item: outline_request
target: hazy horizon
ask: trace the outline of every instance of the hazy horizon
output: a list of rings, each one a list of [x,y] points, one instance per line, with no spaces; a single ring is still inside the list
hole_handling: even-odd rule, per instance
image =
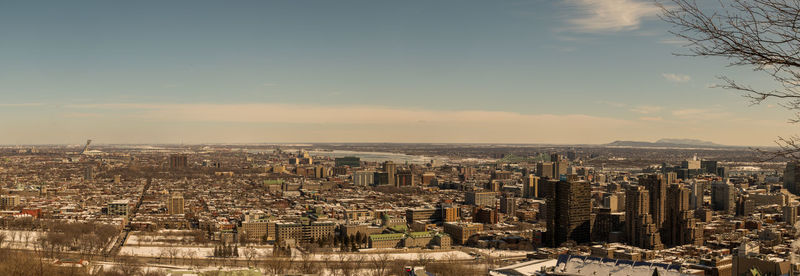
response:
[[[719,82],[715,77],[724,74],[757,86],[772,87],[770,80],[745,68],[727,68],[724,60],[675,57],[682,43],[667,33],[669,27],[658,19],[659,8],[644,0],[606,0],[519,1],[408,1],[377,4],[372,1],[246,1],[227,3],[212,1],[148,1],[126,2],[89,1],[5,2],[0,10],[0,34],[5,38],[0,48],[0,103],[0,144],[79,144],[88,139],[107,144],[200,143],[264,143],[310,141],[319,143],[378,142],[400,143],[603,144],[618,140],[651,141],[669,137],[690,138],[737,146],[771,146],[776,137],[791,134],[787,120],[792,114],[771,102],[752,107],[740,94],[710,87]]]

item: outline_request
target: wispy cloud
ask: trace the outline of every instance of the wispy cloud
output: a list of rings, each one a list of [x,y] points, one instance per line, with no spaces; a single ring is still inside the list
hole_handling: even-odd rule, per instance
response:
[[[703,120],[728,119],[732,119],[733,113],[725,111],[719,108],[689,108],[687,109],[680,109],[672,111],[672,115],[684,119]]]
[[[578,124],[583,125],[600,124],[607,125],[612,124],[625,125],[629,122],[621,119],[598,117],[581,114],[560,115],[548,114],[525,114],[513,112],[478,110],[461,110],[449,111],[367,106],[330,106],[299,104],[278,104],[270,103],[236,104],[143,104],[110,103],[108,104],[92,104],[68,105],[64,107],[83,111],[90,110],[126,110],[139,119],[203,122],[285,123],[334,123],[357,124],[384,124],[388,123],[405,124],[422,121],[429,123],[490,123],[515,122],[560,122],[566,124]]]
[[[610,106],[619,108],[624,107],[627,105],[623,103],[610,101],[600,100],[601,101],[596,101],[597,104],[601,104]]]
[[[663,118],[659,116],[660,117],[653,117],[645,116],[643,117],[639,117],[640,120],[645,121],[663,121]]]
[[[578,14],[571,15],[567,22],[571,25],[571,29],[575,31],[592,33],[599,32],[612,32],[632,30],[638,29],[643,19],[654,17],[660,12],[660,8],[651,2],[635,0],[563,0],[569,5],[574,7],[578,10]]]
[[[0,103],[0,107],[33,107],[42,106],[45,104],[43,103]]]
[[[639,105],[629,110],[636,113],[645,114],[649,114],[656,113],[662,110],[664,108],[659,106],[643,105]]]
[[[666,73],[662,73],[662,77],[671,82],[682,83],[683,83],[687,82],[691,80],[691,76],[686,75],[682,74]]]

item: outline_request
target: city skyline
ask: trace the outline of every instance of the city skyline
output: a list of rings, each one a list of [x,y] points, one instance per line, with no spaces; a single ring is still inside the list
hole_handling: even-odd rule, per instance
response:
[[[88,1],[67,3],[4,3],[0,13],[0,33],[6,38],[0,49],[0,115],[10,119],[0,121],[0,144],[77,144],[89,137],[103,143],[238,143],[343,142],[602,144],[618,140],[654,141],[663,138],[692,138],[728,145],[769,146],[779,136],[790,135],[789,112],[772,103],[751,106],[737,93],[709,86],[720,83],[716,76],[726,74],[759,87],[775,86],[768,79],[745,68],[727,68],[723,60],[676,57],[673,53],[682,51],[681,42],[667,32],[670,27],[658,19],[659,8],[649,1],[629,0],[602,1],[568,0],[564,1],[528,1],[408,2],[377,5],[368,1],[279,1],[275,2],[243,1],[235,5],[198,1],[114,3]]]

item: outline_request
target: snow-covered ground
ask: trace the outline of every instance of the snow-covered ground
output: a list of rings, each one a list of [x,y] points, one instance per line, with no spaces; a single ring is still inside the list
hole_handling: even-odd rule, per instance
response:
[[[177,246],[170,247],[164,246],[131,246],[127,245],[122,247],[120,254],[122,255],[148,257],[169,257],[172,249],[176,250],[176,258],[205,258],[213,256],[214,247],[199,247]],[[253,247],[259,256],[272,256],[272,247]],[[244,260],[246,253],[246,247],[239,247],[239,258]]]
[[[44,232],[31,231],[19,230],[0,230],[0,234],[4,234],[5,238],[3,241],[3,246],[15,249],[34,249],[38,239]]]
[[[436,260],[463,260],[474,259],[474,257],[467,253],[459,251],[415,252],[380,251],[370,250],[365,252],[357,253],[326,254],[322,253],[313,255],[311,259],[319,261],[327,260],[331,261],[348,260],[356,260],[360,259],[365,261],[381,259],[385,258],[389,260],[418,260],[422,258]],[[127,245],[122,247],[120,254],[123,255],[149,257],[159,257],[166,258],[170,256],[170,253],[177,253],[176,257],[181,258],[206,258],[212,256],[214,247],[190,247],[176,246],[172,247],[158,246],[131,246]],[[259,257],[272,255],[272,247],[253,247],[257,253]],[[239,259],[245,259],[247,249],[244,247],[239,247]],[[300,252],[293,249],[293,257],[300,259]],[[172,252],[169,250],[177,250]]]

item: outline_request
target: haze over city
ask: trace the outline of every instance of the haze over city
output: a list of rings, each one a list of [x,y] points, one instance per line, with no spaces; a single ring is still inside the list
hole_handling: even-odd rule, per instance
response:
[[[784,135],[790,113],[773,103],[751,106],[737,93],[713,87],[722,71],[757,86],[773,87],[769,80],[744,68],[726,68],[724,61],[673,56],[686,50],[680,40],[667,32],[671,27],[657,18],[661,9],[646,1],[621,0],[609,1],[571,0],[565,1],[413,1],[382,3],[367,1],[238,1],[234,4],[215,1],[119,2],[96,1],[4,2],[0,11],[0,60],[0,116],[14,119],[0,122],[2,144],[76,144],[88,137],[104,143],[397,142],[602,144],[618,140],[654,141],[663,138],[693,138],[731,145],[770,146],[777,135]]]
[[[342,0],[0,1],[0,276],[613,276],[800,276],[800,75],[800,0],[414,0],[404,1]]]

